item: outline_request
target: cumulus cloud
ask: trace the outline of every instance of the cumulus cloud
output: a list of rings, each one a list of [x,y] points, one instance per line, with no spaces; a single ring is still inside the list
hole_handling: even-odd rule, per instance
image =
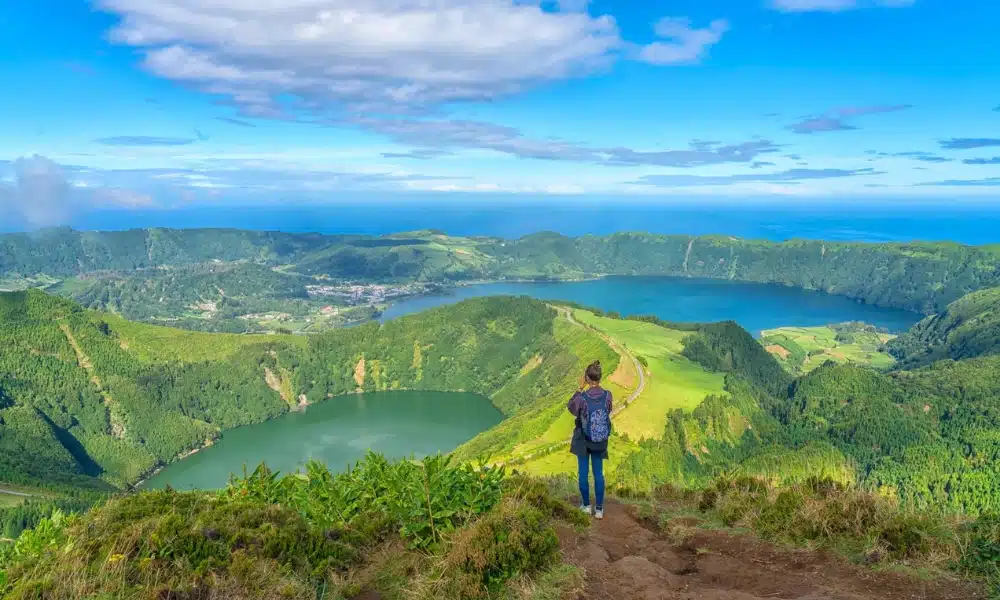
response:
[[[915,0],[770,0],[769,4],[772,8],[786,12],[836,12],[855,9],[880,6],[885,7],[906,7],[914,4]]]
[[[718,43],[729,29],[729,23],[722,19],[713,20],[707,28],[699,29],[693,27],[690,19],[666,17],[655,23],[654,29],[657,36],[666,40],[652,43],[642,48],[639,54],[639,59],[650,64],[660,65],[690,63],[700,60],[710,47]]]
[[[65,222],[72,212],[72,208],[69,196],[70,186],[63,170],[55,163],[47,158],[35,155],[30,157],[21,157],[10,163],[13,174],[13,185],[0,188],[0,206],[4,207],[4,213],[31,226],[40,227],[49,226]]]
[[[578,10],[545,10],[540,4],[500,0],[294,0],[283,2],[246,2],[242,0],[98,0],[99,6],[122,17],[111,33],[111,40],[143,50],[145,68],[154,74],[230,98],[248,114],[264,116],[291,112],[322,113],[338,107],[354,112],[385,111],[416,111],[449,102],[487,100],[547,81],[573,76],[606,65],[625,47],[613,17],[593,16]],[[279,102],[279,96],[297,98],[295,103]]]
[[[795,184],[810,180],[843,178],[859,176],[884,174],[885,173],[868,168],[851,170],[841,169],[790,169],[775,173],[749,174],[742,174],[719,176],[676,175],[646,175],[633,182],[635,184],[665,187],[721,186],[743,183],[772,183]]]
[[[0,214],[19,226],[36,227],[47,227],[66,223],[79,208],[96,206],[117,207],[133,207],[150,205],[152,201],[151,197],[121,188],[76,189],[67,174],[68,169],[43,156],[34,155],[30,157],[22,157],[8,163],[0,163],[0,167],[10,171],[12,183],[7,185],[0,183]]]
[[[143,55],[142,67],[154,74],[216,96],[218,103],[235,107],[243,116],[370,129],[397,139],[427,136],[431,131],[442,131],[446,141],[424,144],[431,147],[468,147],[492,149],[524,157],[601,161],[600,151],[554,140],[530,140],[499,125],[445,120],[445,108],[461,102],[485,102],[558,80],[589,74],[625,57],[656,64],[688,63],[698,60],[729,28],[722,19],[697,29],[687,19],[667,18],[653,24],[659,39],[645,47],[622,40],[616,20],[608,15],[590,15],[588,0],[299,0],[256,2],[237,0],[95,0],[100,8],[121,17],[108,36],[114,42],[135,48]],[[101,140],[114,145],[180,145],[191,143],[184,138],[148,138],[144,136],[124,136]],[[409,157],[427,157],[427,151],[420,148]]]
[[[199,137],[191,138],[150,136],[138,135],[130,135],[128,136],[114,136],[95,139],[94,142],[99,144],[111,146],[179,146],[194,144],[199,141]]]
[[[943,149],[951,150],[974,149],[979,148],[1000,146],[1000,139],[996,138],[950,138],[952,139],[942,140],[939,143]]]
[[[847,122],[846,119],[876,114],[895,112],[912,108],[910,104],[899,104],[897,105],[878,105],[845,107],[835,108],[823,115],[809,117],[788,127],[791,131],[801,134],[810,134],[823,132],[856,130],[860,128]]]

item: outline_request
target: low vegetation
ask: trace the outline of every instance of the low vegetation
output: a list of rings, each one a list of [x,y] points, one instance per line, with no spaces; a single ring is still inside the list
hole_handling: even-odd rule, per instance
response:
[[[682,540],[699,528],[720,528],[740,532],[749,532],[762,539],[792,546],[831,550],[859,563],[878,568],[900,569],[933,577],[970,578],[985,582],[995,595],[1000,595],[1000,521],[994,513],[975,518],[901,506],[897,500],[827,478],[810,477],[798,483],[779,485],[756,477],[720,477],[701,488],[685,488],[669,485],[659,487],[636,501],[636,514],[677,540]]]
[[[683,355],[685,347],[683,340],[689,333],[645,322],[601,317],[585,310],[577,310],[573,312],[579,321],[607,334],[632,353],[643,357],[646,362],[647,382],[642,393],[629,407],[616,417],[614,425],[616,432],[627,435],[632,440],[659,437],[666,423],[668,413],[676,408],[690,412],[708,395],[723,393],[724,376],[707,370]],[[615,395],[620,401],[624,401],[628,392]]]
[[[305,471],[280,477],[263,466],[218,492],[147,491],[118,498],[82,515],[69,516],[59,511],[9,546],[0,546],[0,593],[6,598],[98,598],[145,599],[200,597],[333,599],[351,597],[369,589],[386,597],[439,598],[490,598],[539,574],[554,577],[549,569],[559,562],[554,522],[582,523],[578,510],[550,495],[544,484],[494,468],[453,465],[446,456],[423,461],[390,463],[372,454],[351,470],[334,476],[322,465],[310,462]]]

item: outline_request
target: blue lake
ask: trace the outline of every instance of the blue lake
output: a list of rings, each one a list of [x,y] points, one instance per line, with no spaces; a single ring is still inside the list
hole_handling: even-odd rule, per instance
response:
[[[685,322],[710,322],[734,320],[756,336],[763,330],[783,326],[814,326],[849,321],[863,321],[897,333],[905,330],[921,319],[923,315],[907,311],[863,304],[845,297],[777,285],[742,283],[718,280],[666,277],[610,277],[596,280],[564,283],[495,283],[457,287],[445,294],[407,299],[392,305],[380,316],[382,321],[474,297],[498,295],[524,295],[545,300],[565,300],[627,315],[654,315],[666,320]]]

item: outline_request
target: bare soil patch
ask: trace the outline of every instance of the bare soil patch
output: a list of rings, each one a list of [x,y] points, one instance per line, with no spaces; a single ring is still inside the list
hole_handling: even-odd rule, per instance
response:
[[[770,353],[779,356],[782,360],[787,360],[791,353],[787,349],[782,346],[775,344],[765,346],[765,350]]]
[[[881,572],[850,563],[842,558],[822,551],[784,549],[752,537],[691,527],[683,539],[671,539],[655,528],[633,517],[628,506],[612,503],[606,507],[606,519],[594,522],[589,532],[582,534],[566,526],[557,531],[567,561],[586,570],[586,586],[579,599],[600,598],[610,600],[761,600],[765,599],[806,600],[974,600],[987,598],[981,589],[965,582],[952,580],[928,581],[897,573]]]

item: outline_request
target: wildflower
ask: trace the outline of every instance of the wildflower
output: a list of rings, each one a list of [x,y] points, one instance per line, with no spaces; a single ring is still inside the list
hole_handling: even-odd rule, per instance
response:
[[[123,554],[119,554],[115,553],[117,554],[113,554],[109,557],[107,562],[111,564],[115,564],[124,560],[125,556]]]

